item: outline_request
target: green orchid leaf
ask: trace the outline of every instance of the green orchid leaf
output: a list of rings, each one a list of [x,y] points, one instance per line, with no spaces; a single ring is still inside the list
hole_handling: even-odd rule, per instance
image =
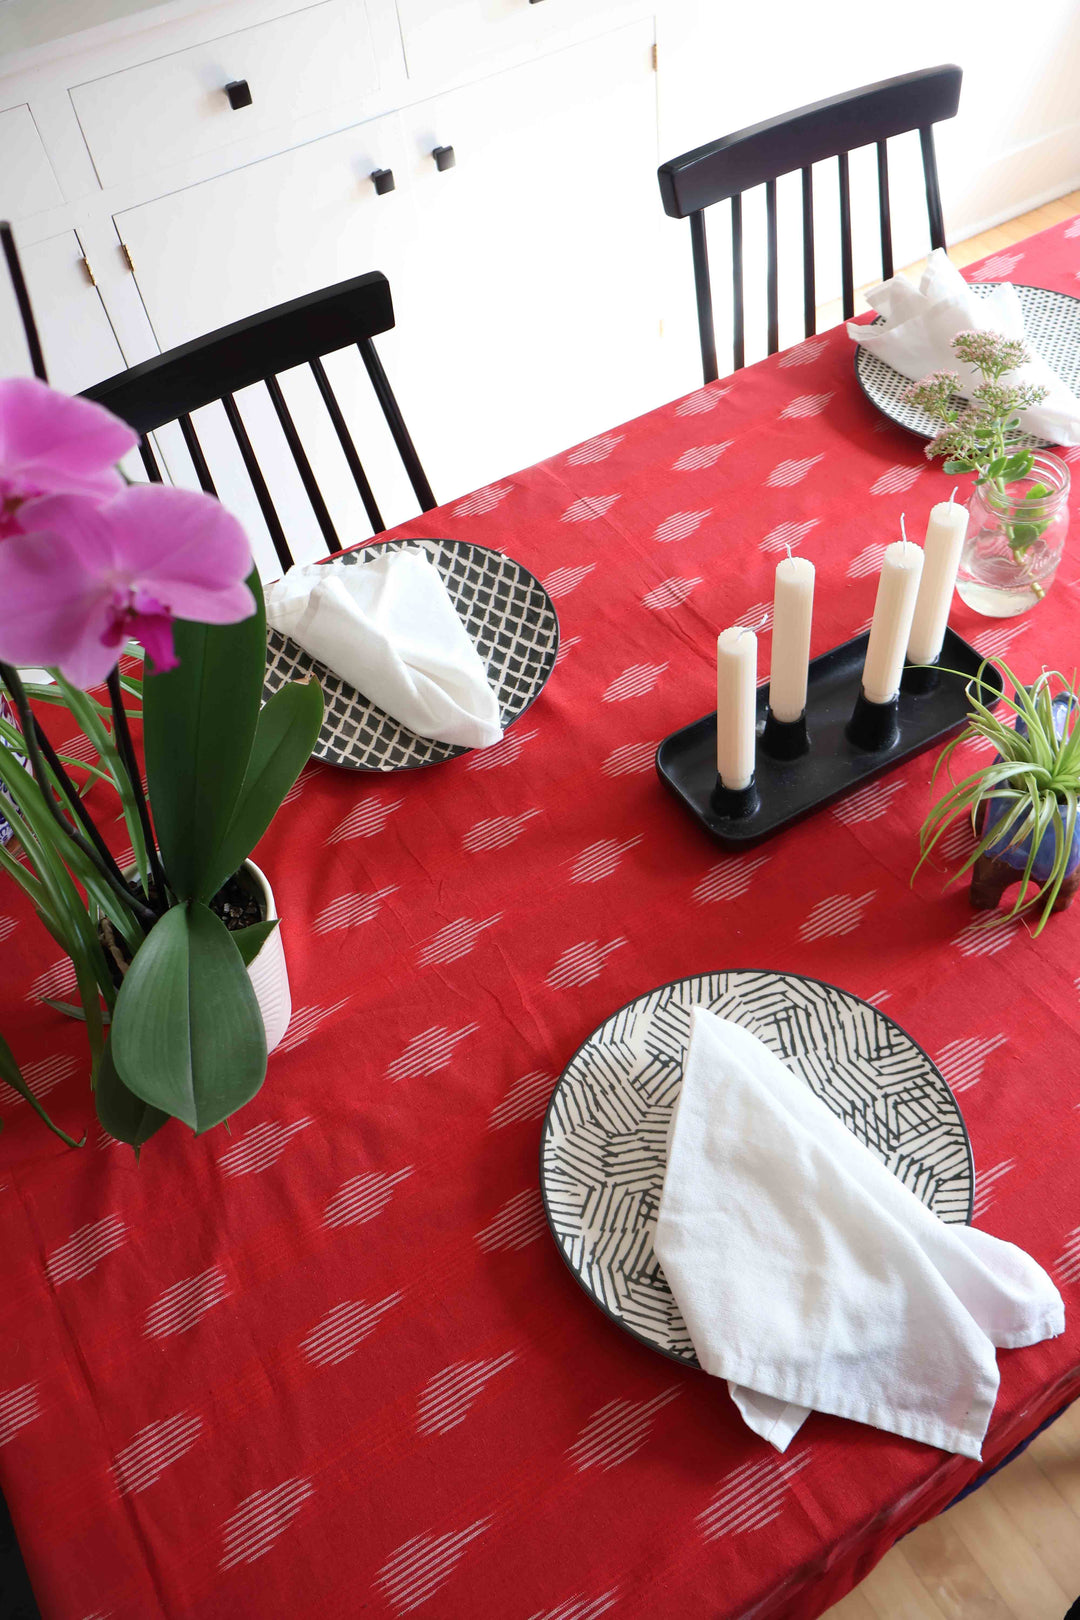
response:
[[[4,1081],[27,1102],[47,1126],[69,1146],[78,1147],[83,1145],[85,1138],[77,1142],[52,1121],[48,1114],[24,1080],[20,1068],[8,1043],[0,1035],[0,1078]]]
[[[95,1104],[98,1120],[111,1137],[132,1147],[138,1157],[141,1146],[165,1124],[170,1116],[136,1096],[122,1081],[112,1059],[111,1046],[107,1044],[98,1065],[95,1092]]]
[[[84,1009],[80,1006],[60,1000],[44,997],[41,998],[44,1003],[65,1016],[76,1020],[86,1022],[86,1014]],[[108,1024],[111,1020],[111,1014],[107,1009],[103,1009],[101,1014],[103,1023]]]
[[[203,873],[196,897],[207,901],[236,872],[264,834],[278,808],[310,756],[323,721],[323,693],[316,681],[286,683],[266,704],[259,715],[244,779],[229,823]]]
[[[261,586],[254,569],[246,581],[255,599],[256,611],[246,619],[230,625],[207,625],[177,620],[173,635],[179,666],[165,673],[146,673],[143,696],[145,757],[151,807],[169,886],[181,901],[212,894],[208,878],[222,866],[218,853],[237,809],[258,724],[266,656],[265,615]]]
[[[245,967],[249,967],[264,943],[278,925],[278,918],[252,924],[245,928],[229,932],[230,936],[237,948]]]
[[[257,1092],[265,1076],[267,1055],[264,1024],[241,954],[222,922],[204,905],[195,901],[173,907],[151,930],[129,969],[117,998],[110,1037],[115,1068],[128,1089],[145,1102],[181,1119],[199,1134],[231,1115]]]

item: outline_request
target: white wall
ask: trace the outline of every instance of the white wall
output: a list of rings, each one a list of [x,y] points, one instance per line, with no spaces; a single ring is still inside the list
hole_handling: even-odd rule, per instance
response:
[[[0,54],[22,50],[102,24],[112,22],[151,8],[154,0],[0,0]]]
[[[664,158],[797,106],[918,68],[953,62],[965,69],[960,113],[939,127],[936,135],[947,236],[952,243],[1080,186],[1080,9],[1077,0],[940,0],[870,5],[864,0],[658,0],[661,48],[661,151]],[[929,246],[917,135],[890,143],[890,170],[896,264],[921,258]],[[797,177],[780,185],[782,344],[801,337],[800,203]],[[881,275],[872,152],[852,160],[856,285]],[[820,165],[815,176],[819,303],[840,295],[835,164]],[[748,359],[764,350],[764,208],[746,200]],[[728,289],[728,208],[721,204],[709,219],[720,342],[725,339]],[[686,299],[692,302],[688,229],[682,221],[670,224],[685,260]],[[684,314],[674,313],[680,348],[686,339]]]
[[[659,0],[665,55],[661,140],[667,156],[796,106],[907,71],[952,61],[963,67],[965,76],[959,115],[939,131],[939,153],[947,224],[951,239],[959,239],[1080,184],[1080,9],[1075,0],[946,0],[869,5],[863,0],[761,0],[757,5],[709,0]]]

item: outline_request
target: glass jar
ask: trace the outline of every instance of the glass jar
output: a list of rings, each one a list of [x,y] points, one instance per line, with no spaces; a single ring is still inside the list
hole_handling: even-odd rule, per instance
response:
[[[1012,617],[1035,605],[1049,591],[1062,556],[1069,522],[1070,469],[1060,458],[1048,452],[1036,452],[1029,474],[1001,489],[989,480],[976,488],[969,503],[969,522],[957,576],[957,590],[963,601],[981,615],[992,617]]]

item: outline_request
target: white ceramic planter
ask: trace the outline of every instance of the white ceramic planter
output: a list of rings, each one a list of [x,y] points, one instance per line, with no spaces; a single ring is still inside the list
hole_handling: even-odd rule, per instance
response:
[[[264,1022],[268,1053],[274,1050],[284,1037],[291,1018],[291,995],[286,961],[279,927],[273,930],[247,969]],[[259,904],[264,920],[278,918],[273,892],[265,874],[249,859],[240,871]],[[124,877],[133,877],[137,868],[129,866]]]
[[[268,1052],[272,1052],[284,1037],[291,1018],[291,994],[280,926],[272,932],[248,967],[248,972],[264,1022]],[[278,915],[272,890],[264,873],[249,859],[242,870],[250,879],[266,919],[275,919]]]

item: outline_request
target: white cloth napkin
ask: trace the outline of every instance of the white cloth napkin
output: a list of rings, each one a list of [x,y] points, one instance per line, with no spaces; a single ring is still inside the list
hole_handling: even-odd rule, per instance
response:
[[[654,1237],[655,1249],[705,1371],[726,1379],[748,1426],[782,1452],[811,1409],[845,1417],[977,1459],[1000,1383],[994,1346],[1014,1348],[1055,1336],[1064,1329],[1064,1305],[1050,1278],[1026,1253],[975,1228],[943,1224],[862,1145],[797,1076],[748,1031],[697,1007],[670,1137],[668,1164]]]
[[[981,375],[974,368],[959,360],[951,347],[951,339],[964,330],[992,331],[1025,341],[1033,357],[1030,363],[1005,375],[1008,382],[1042,384],[1050,390],[1045,400],[1019,414],[1024,431],[1055,444],[1080,444],[1080,400],[1045,362],[1025,335],[1023,313],[1015,287],[1007,282],[993,288],[986,298],[977,297],[942,248],[931,253],[917,289],[902,273],[871,289],[866,296],[871,307],[885,319],[882,326],[848,323],[849,336],[905,376],[916,381],[935,370],[952,370],[961,377],[957,392],[966,397]]]
[[[282,580],[265,588],[267,622],[419,736],[471,748],[487,748],[502,738],[499,704],[482,661],[456,611],[440,575],[422,551],[408,550],[384,554],[369,562],[350,566],[333,563],[292,567]]]

